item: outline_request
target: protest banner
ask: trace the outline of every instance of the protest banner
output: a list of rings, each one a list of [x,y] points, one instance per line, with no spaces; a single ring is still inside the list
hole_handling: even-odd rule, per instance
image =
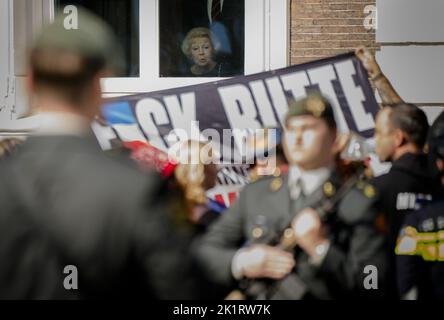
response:
[[[353,53],[346,53],[338,56],[272,71],[245,76],[236,77],[221,81],[115,98],[107,100],[103,108],[102,114],[106,124],[95,123],[93,127],[101,147],[105,150],[112,148],[112,140],[131,141],[147,141],[157,148],[167,151],[179,140],[191,139],[196,140],[210,140],[221,158],[221,169],[218,177],[219,187],[232,194],[222,196],[226,202],[230,203],[241,186],[248,182],[245,143],[249,133],[262,128],[278,128],[282,127],[290,99],[299,99],[305,96],[311,91],[319,91],[330,100],[334,109],[336,121],[341,132],[354,132],[365,138],[370,138],[373,134],[376,114],[379,108],[365,71],[360,62]]]

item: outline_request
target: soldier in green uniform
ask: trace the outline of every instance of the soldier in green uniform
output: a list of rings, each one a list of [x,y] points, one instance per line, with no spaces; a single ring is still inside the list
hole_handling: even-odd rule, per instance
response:
[[[381,294],[385,269],[385,239],[375,226],[376,214],[372,209],[375,195],[373,187],[362,183],[347,192],[332,212],[325,218],[316,209],[326,199],[334,195],[343,182],[336,172],[335,161],[339,151],[336,124],[332,107],[326,99],[319,95],[313,94],[302,100],[290,103],[289,110],[285,121],[284,150],[290,165],[289,174],[266,177],[246,186],[235,203],[210,229],[200,242],[196,244],[196,254],[208,275],[220,284],[234,286],[246,280],[274,281],[273,288],[254,298],[277,299],[336,299]],[[297,243],[297,247],[286,251],[277,243],[285,230],[292,226],[290,233]],[[367,279],[370,268],[375,271],[373,282]]]

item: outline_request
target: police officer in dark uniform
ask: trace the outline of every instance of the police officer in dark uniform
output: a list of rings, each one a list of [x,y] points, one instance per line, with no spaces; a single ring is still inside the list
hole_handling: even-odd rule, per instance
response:
[[[423,209],[409,213],[404,222],[398,239],[396,248],[397,260],[397,272],[399,295],[404,299],[444,299],[444,198],[434,199],[432,204],[427,205]],[[441,183],[441,188],[444,189],[444,115],[443,112],[431,127],[429,138],[429,156],[433,162],[439,175]]]
[[[427,157],[423,151],[429,127],[425,113],[415,105],[407,104],[399,104],[394,106],[385,108],[377,114],[375,134],[376,147],[375,151],[380,160],[384,162],[392,162],[392,167],[388,173],[373,179],[372,183],[380,192],[380,198],[379,202],[380,208],[387,216],[393,244],[395,241],[406,212],[414,210],[417,200],[430,199],[435,187],[428,165]]]
[[[427,156],[423,153],[423,148],[426,141],[429,127],[425,113],[419,108],[411,104],[402,103],[384,108],[378,113],[376,120],[375,135],[376,146],[375,151],[380,161],[393,163],[389,173],[374,178],[371,182],[378,191],[379,197],[376,208],[384,215],[385,227],[389,241],[389,249],[388,253],[391,269],[389,278],[392,279],[390,297],[397,299],[395,276],[396,265],[394,250],[398,234],[403,221],[407,213],[418,208],[420,204],[431,200],[436,190],[436,182],[430,174]]]
[[[280,299],[322,299],[353,298],[374,293],[365,283],[365,267],[371,265],[379,271],[375,283],[379,282],[378,290],[383,287],[384,269],[384,238],[374,226],[376,217],[371,208],[375,194],[371,185],[365,184],[349,190],[327,218],[322,218],[318,205],[334,195],[341,187],[342,182],[335,172],[335,158],[337,154],[337,130],[332,107],[326,98],[312,93],[307,99],[291,103],[285,120],[284,149],[290,165],[289,174],[265,177],[245,187],[232,207],[214,224],[196,247],[197,255],[207,274],[220,284],[235,286],[238,281],[247,283],[246,293],[254,280],[274,283],[268,289],[251,298]],[[293,239],[297,247],[283,245],[280,238],[284,234]]]

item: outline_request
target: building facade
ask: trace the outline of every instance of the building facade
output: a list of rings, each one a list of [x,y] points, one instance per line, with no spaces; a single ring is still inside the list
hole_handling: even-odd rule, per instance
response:
[[[36,125],[29,115],[29,102],[26,96],[26,55],[35,35],[44,24],[52,20],[58,9],[68,16],[73,13],[72,4],[86,4],[114,25],[123,42],[130,67],[124,77],[103,80],[105,95],[112,96],[152,91],[218,80],[222,78],[185,77],[162,72],[184,64],[184,58],[177,52],[172,53],[169,39],[182,39],[194,22],[200,19],[209,19],[215,26],[214,32],[220,32],[219,46],[237,67],[238,74],[251,74],[315,60],[351,51],[362,45],[374,50],[383,70],[404,99],[424,107],[431,120],[444,108],[444,97],[439,83],[444,77],[444,69],[439,59],[444,51],[443,22],[439,14],[444,10],[444,2],[431,0],[243,0],[243,12],[233,5],[239,0],[201,0],[203,8],[199,18],[190,17],[190,12],[197,12],[184,1],[175,1],[176,7],[167,7],[170,1],[150,0],[96,0],[92,1],[46,0],[0,0],[0,136],[26,133]],[[215,21],[229,21],[233,24],[230,30],[222,30],[227,24],[216,25]],[[231,36],[231,41],[225,42],[224,34]],[[172,62],[164,59],[176,56],[177,60]]]

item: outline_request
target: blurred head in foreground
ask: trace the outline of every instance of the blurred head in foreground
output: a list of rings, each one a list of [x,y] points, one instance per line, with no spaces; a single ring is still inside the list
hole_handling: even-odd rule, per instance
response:
[[[178,183],[183,190],[187,200],[195,204],[205,204],[207,200],[205,195],[206,191],[214,187],[216,183],[217,167],[214,163],[214,152],[208,145],[197,141],[189,140],[182,143],[179,150],[179,158],[177,159],[178,165],[175,171],[175,177]]]
[[[63,111],[81,115],[91,120],[97,114],[102,103],[100,77],[116,75],[123,70],[123,60],[120,48],[116,44],[112,31],[103,21],[86,10],[78,8],[78,29],[68,29],[65,25],[65,17],[63,13],[59,13],[55,21],[44,29],[36,40],[30,53],[29,66],[28,89],[31,102],[36,111],[54,112]]]
[[[214,151],[209,144],[191,140],[179,143],[176,147],[174,154],[170,155],[154,147],[148,143],[137,141],[123,143],[126,147],[132,150],[131,158],[137,162],[140,168],[145,171],[154,170],[161,173],[169,182],[170,192],[176,193],[181,199],[175,203],[179,205],[178,209],[188,220],[195,221],[200,219],[194,215],[196,206],[206,206],[209,200],[206,195],[207,191],[216,185],[218,168],[215,162],[215,155]]]
[[[329,101],[322,96],[316,93],[311,93],[306,98],[296,101],[290,102],[289,109],[285,121],[285,133],[283,143],[284,150],[287,158],[290,165],[296,165],[302,170],[312,170],[324,167],[333,166],[337,150],[337,128],[332,107]]]

